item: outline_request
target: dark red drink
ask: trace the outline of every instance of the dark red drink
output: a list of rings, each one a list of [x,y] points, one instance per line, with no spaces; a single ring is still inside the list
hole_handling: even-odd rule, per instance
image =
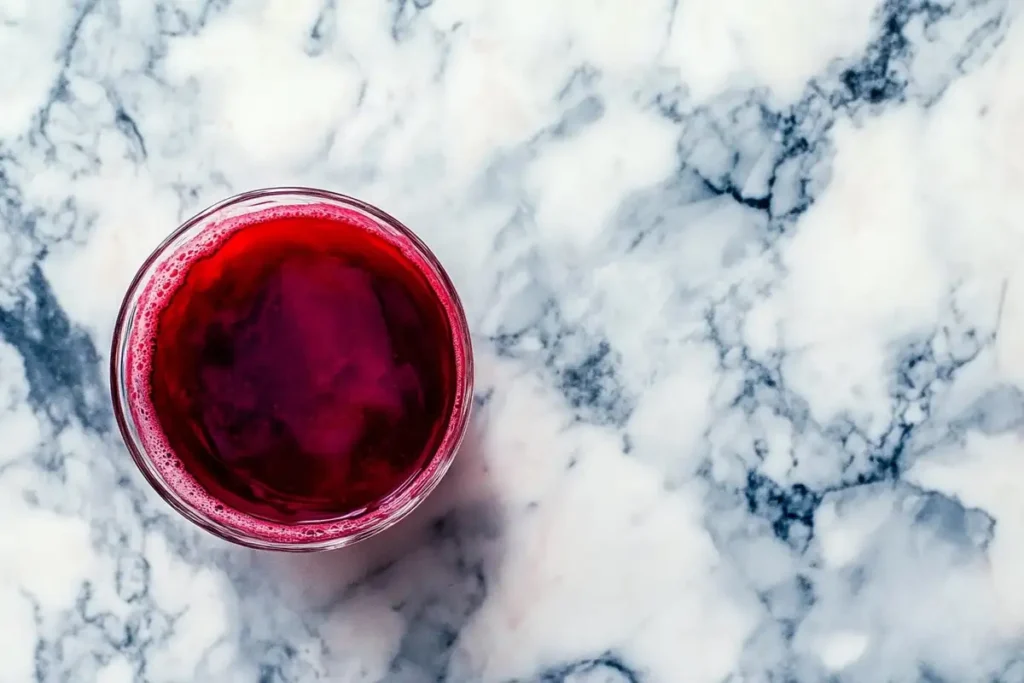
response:
[[[394,219],[353,200],[315,191],[272,190],[232,199],[188,223],[147,263],[129,294],[115,346],[115,382],[122,379],[125,395],[114,394],[126,439],[150,480],[188,517],[230,539],[252,545],[290,549],[335,547],[387,526],[410,510],[443,475],[465,427],[472,366],[464,318],[450,283],[426,248]],[[245,205],[252,198],[266,199],[268,192],[275,201]]]

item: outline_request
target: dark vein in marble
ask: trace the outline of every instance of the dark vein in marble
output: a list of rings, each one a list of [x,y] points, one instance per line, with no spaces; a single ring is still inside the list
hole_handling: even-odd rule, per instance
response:
[[[614,653],[610,652],[594,658],[583,659],[550,667],[539,674],[536,678],[530,679],[533,683],[641,683],[643,676],[631,667],[620,657]],[[525,683],[525,681],[515,681],[509,683]],[[683,671],[679,671],[680,676],[685,675]]]
[[[37,263],[31,268],[28,281],[18,295],[18,300],[12,306],[0,306],[0,337],[18,349],[23,359],[30,388],[29,401],[36,410],[49,416],[56,426],[66,425],[70,418],[76,418],[85,427],[102,432],[110,427],[110,413],[99,372],[99,356],[88,333],[72,324],[57,300],[40,267]]]

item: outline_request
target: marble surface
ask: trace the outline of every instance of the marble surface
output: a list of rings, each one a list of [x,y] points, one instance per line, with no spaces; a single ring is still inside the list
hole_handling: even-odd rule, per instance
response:
[[[0,683],[302,683],[313,682],[816,683],[1024,683],[1024,152],[1024,29],[1016,0],[136,0],[0,0],[0,509]],[[140,261],[183,217],[235,191],[275,184],[310,184],[357,195],[389,209],[431,243],[464,295],[478,353],[478,390],[471,436],[448,480],[417,515],[392,532],[345,552],[298,557],[252,552],[217,541],[179,519],[146,487],[113,429],[105,379],[109,340],[119,298]]]

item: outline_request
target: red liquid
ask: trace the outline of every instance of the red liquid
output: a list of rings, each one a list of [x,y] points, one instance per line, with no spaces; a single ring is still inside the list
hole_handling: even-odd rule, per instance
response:
[[[309,206],[241,219],[166,264],[145,293],[139,311],[144,320],[131,344],[143,378],[137,420],[163,448],[161,469],[180,468],[203,490],[190,495],[207,498],[205,507],[221,512],[226,507],[250,517],[281,524],[322,523],[371,512],[429,466],[443,439],[457,401],[457,360],[447,309],[424,272],[392,239],[366,228],[366,219],[335,209],[325,211]]]

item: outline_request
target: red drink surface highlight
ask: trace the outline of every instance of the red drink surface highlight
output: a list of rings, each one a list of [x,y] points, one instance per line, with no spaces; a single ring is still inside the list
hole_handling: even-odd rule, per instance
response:
[[[445,287],[416,251],[360,213],[328,204],[308,204],[267,209],[216,223],[183,245],[158,267],[143,290],[127,344],[129,408],[143,446],[162,480],[193,508],[230,527],[278,542],[338,534],[369,518],[394,514],[400,495],[444,465],[434,458],[453,439],[449,424],[468,398],[458,391],[466,350],[453,328],[458,302],[445,297]]]

